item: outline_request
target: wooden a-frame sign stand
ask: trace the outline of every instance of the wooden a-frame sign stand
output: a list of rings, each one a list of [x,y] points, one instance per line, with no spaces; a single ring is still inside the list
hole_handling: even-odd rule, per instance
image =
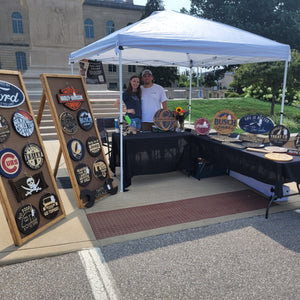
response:
[[[49,161],[29,99],[21,74],[16,71],[0,70],[0,173],[0,198],[12,237],[14,241],[15,245],[21,245],[65,217],[65,212],[52,171]]]
[[[79,208],[90,207],[94,204],[94,201],[100,199],[108,194],[115,194],[118,188],[113,186],[113,181],[105,153],[101,141],[85,85],[82,76],[73,75],[41,74],[40,76],[43,87],[43,92],[37,117],[37,123],[40,124],[46,100],[50,109],[60,144],[60,146],[54,170],[54,177],[56,177],[62,153],[64,158],[78,206]],[[80,115],[84,112],[90,123],[82,124]],[[91,146],[89,146],[89,141],[93,141]]]

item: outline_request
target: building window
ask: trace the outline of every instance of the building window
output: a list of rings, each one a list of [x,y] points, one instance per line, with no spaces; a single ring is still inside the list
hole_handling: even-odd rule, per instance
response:
[[[106,35],[108,35],[114,32],[114,22],[112,21],[107,21],[106,24]]]
[[[85,37],[88,38],[94,38],[94,28],[93,21],[90,19],[86,19],[84,23],[85,29]]]
[[[12,13],[12,19],[13,33],[19,33],[23,34],[23,26],[22,17],[20,13],[16,12]]]
[[[16,52],[16,57],[17,69],[21,71],[23,70],[27,70],[26,58],[26,54],[23,52]]]
[[[128,65],[128,72],[131,73],[135,73],[136,71],[136,66],[134,65]]]
[[[110,82],[109,85],[108,89],[109,88],[111,90],[117,90],[118,88],[117,83],[115,82]]]
[[[109,72],[116,72],[117,70],[116,65],[112,64],[109,64],[108,68],[109,70]]]

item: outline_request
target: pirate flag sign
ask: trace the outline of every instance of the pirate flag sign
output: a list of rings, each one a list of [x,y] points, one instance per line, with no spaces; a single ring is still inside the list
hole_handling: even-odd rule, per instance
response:
[[[43,190],[47,188],[48,186],[44,179],[42,171],[30,177],[24,177],[16,181],[10,180],[9,181],[11,187],[15,194],[17,201],[20,202],[25,199],[32,195],[39,193]]]

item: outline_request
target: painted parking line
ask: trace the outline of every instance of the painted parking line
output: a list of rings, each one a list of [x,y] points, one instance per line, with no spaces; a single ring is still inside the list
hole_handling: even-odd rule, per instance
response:
[[[78,252],[83,265],[87,276],[95,299],[98,300],[118,300],[118,294],[117,290],[115,286],[114,280],[110,271],[106,264],[105,260],[101,251],[98,247],[89,249],[82,250]]]

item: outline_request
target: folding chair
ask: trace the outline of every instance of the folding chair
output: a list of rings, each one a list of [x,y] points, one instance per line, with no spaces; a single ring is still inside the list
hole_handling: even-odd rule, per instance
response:
[[[110,160],[110,158],[112,149],[112,147],[111,135],[108,130],[110,129],[114,129],[115,127],[115,123],[114,118],[98,118],[97,121],[97,125],[98,129],[102,144],[104,146],[107,148],[105,155],[108,155]]]

